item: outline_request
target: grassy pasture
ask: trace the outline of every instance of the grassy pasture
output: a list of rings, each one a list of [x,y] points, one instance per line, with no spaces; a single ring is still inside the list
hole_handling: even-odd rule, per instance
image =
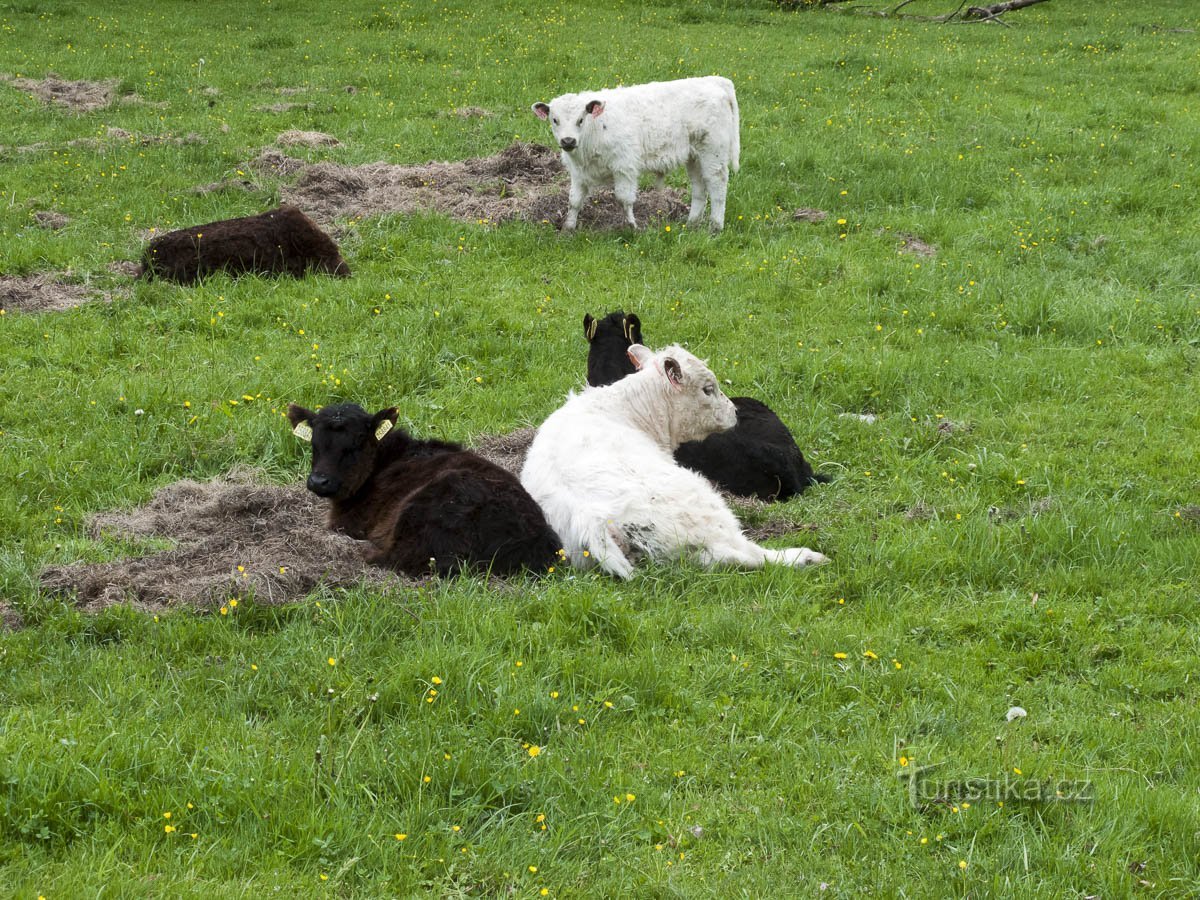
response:
[[[0,83],[0,275],[51,274],[113,296],[63,313],[0,315],[0,596],[26,623],[0,638],[0,882],[7,896],[457,896],[1200,896],[1200,652],[1197,571],[1200,554],[1200,205],[1200,12],[1187,0],[1140,4],[1046,3],[1013,15],[1010,29],[778,11],[769,3],[296,2],[45,3],[0,1],[0,74],[118,81],[115,105],[77,115]],[[145,503],[158,486],[251,464],[279,483],[300,480],[307,460],[280,415],[287,401],[395,406],[416,432],[463,440],[539,422],[584,378],[583,314],[636,309],[651,343],[686,342],[738,393],[770,402],[829,483],[771,513],[816,528],[791,537],[834,557],[821,570],[742,572],[652,566],[628,584],[565,572],[499,589],[469,577],[400,594],[319,592],[298,605],[147,615],[121,606],[90,617],[37,589],[45,565],[117,558],[143,548],[87,537],[88,514]],[[570,89],[710,73],[736,81],[742,116],[743,169],[731,181],[727,231],[716,237],[679,226],[561,236],[548,226],[464,224],[433,215],[340,221],[351,280],[212,279],[194,288],[130,281],[107,266],[139,255],[146,233],[259,211],[278,199],[278,185],[197,195],[193,187],[243,175],[246,163],[289,128],[328,131],[342,146],[290,153],[351,164],[459,159],[550,136],[527,107]],[[925,780],[995,779],[1051,796],[910,801],[908,774],[926,765]],[[1055,799],[1058,780],[1091,782],[1088,802]],[[937,247],[929,258],[905,252],[904,234]],[[44,209],[70,218],[59,231],[34,224]],[[820,225],[792,220],[801,206],[829,213]]]

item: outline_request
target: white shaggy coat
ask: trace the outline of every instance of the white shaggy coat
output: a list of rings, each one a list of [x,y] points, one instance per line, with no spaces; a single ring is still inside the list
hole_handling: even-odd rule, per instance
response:
[[[803,547],[777,551],[761,547],[744,536],[737,519],[711,484],[698,474],[676,464],[671,454],[680,443],[733,427],[737,411],[720,390],[711,371],[688,351],[672,346],[656,354],[635,343],[629,353],[641,370],[611,385],[569,395],[566,403],[543,423],[531,445],[520,479],[541,507],[574,567],[598,566],[623,580],[632,576],[636,559],[643,556],[662,561],[687,556],[704,565],[727,564],[756,568],[769,562],[797,566],[825,562],[825,556]]]
[[[690,225],[700,221],[707,202],[710,206],[710,227],[717,232],[723,228],[729,171],[738,172],[740,152],[739,113],[734,84],[719,75],[560,95],[548,103],[535,103],[532,108],[539,118],[548,119],[571,180],[569,207],[563,228],[575,229],[580,208],[594,187],[611,185],[618,200],[623,204],[628,225],[637,228],[633,207],[641,172],[653,173],[661,184],[664,174],[686,165],[691,186]]]

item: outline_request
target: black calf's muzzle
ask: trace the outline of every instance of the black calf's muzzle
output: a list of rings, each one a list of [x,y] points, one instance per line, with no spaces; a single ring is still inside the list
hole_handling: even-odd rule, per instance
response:
[[[314,473],[307,478],[307,488],[313,493],[323,497],[330,496],[336,492],[335,487],[328,476]]]
[[[563,150],[569,151],[574,149],[577,145],[576,139],[572,138],[564,138],[560,141],[560,145]]]

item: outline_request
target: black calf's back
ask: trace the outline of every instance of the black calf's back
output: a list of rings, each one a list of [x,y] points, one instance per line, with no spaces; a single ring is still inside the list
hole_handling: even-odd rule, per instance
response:
[[[787,427],[769,407],[754,398],[736,396],[733,400],[738,412],[738,424],[730,431],[714,434],[702,441],[687,442],[676,448],[675,457],[679,464],[702,474],[722,489],[741,496],[754,496],[763,500],[784,500],[801,493],[809,486],[829,479],[814,474]]]
[[[467,569],[509,575],[524,569],[542,573],[555,563],[560,544],[536,503],[513,474],[454,444],[414,438],[393,425],[398,414],[394,407],[372,415],[354,404],[341,404],[315,413],[292,404],[287,412],[298,436],[313,443],[313,467],[308,489],[329,499],[329,527],[370,543],[367,560],[409,575],[453,574]]]
[[[252,273],[301,277],[307,270],[340,276],[350,276],[350,270],[334,241],[297,207],[286,204],[261,214],[213,222],[165,233],[151,241],[142,256],[142,276],[146,278],[158,277],[182,283],[190,283],[220,270],[233,274]]]
[[[719,488],[740,496],[753,496],[765,500],[783,500],[801,493],[810,485],[828,481],[828,477],[814,474],[787,427],[769,407],[754,398],[732,397],[738,412],[738,422],[732,430],[711,435],[703,441],[683,443],[675,452],[676,462],[707,477]],[[584,332],[589,344],[587,379],[590,386],[603,386],[617,381],[637,370],[626,354],[631,343],[643,343],[639,318],[617,310],[599,319],[584,315]]]

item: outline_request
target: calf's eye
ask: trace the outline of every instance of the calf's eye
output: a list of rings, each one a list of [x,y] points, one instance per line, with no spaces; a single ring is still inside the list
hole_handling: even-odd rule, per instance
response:
[[[707,385],[703,387],[703,392],[707,395],[712,396],[715,392],[715,387],[712,385]]]
[[[559,124],[559,120],[555,117],[551,119],[554,125],[558,125]]]

